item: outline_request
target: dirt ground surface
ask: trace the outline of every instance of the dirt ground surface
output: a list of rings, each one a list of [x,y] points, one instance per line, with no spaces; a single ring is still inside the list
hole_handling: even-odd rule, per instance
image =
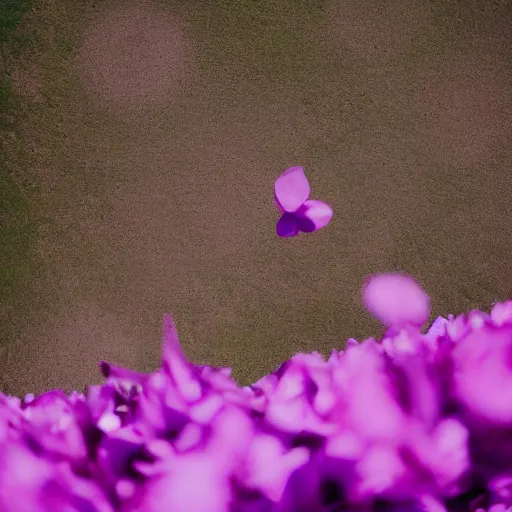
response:
[[[56,387],[81,389],[88,383],[101,382],[97,362],[102,359],[148,371],[159,365],[162,313],[173,313],[187,356],[199,363],[233,367],[235,377],[243,384],[253,382],[299,350],[329,352],[350,337],[361,339],[381,332],[361,306],[360,291],[364,278],[373,272],[404,271],[416,277],[432,297],[433,315],[489,308],[492,302],[512,297],[511,175],[512,63],[510,56],[512,9],[509,1],[331,0],[214,0],[162,1],[38,0],[17,29],[33,38],[22,55],[10,59],[13,88],[19,102],[19,122],[6,151],[17,180],[30,199],[36,263],[20,277],[16,289],[3,302],[4,338],[0,349],[1,389],[11,393],[39,392]],[[274,179],[291,165],[303,165],[312,185],[312,196],[329,202],[336,213],[329,227],[317,233],[283,241],[275,235]]]

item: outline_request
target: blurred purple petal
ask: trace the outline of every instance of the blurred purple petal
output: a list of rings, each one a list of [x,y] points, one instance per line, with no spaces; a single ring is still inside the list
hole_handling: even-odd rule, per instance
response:
[[[167,314],[164,318],[163,364],[163,368],[167,370],[171,379],[175,384],[177,389],[185,400],[189,402],[197,401],[201,396],[202,392],[200,383],[198,379],[199,371],[190,364],[185,357],[181,349],[176,328],[171,316]]]
[[[251,446],[247,462],[250,476],[244,481],[245,485],[259,490],[273,501],[278,502],[281,498],[285,489],[289,477],[293,471],[307,463],[309,459],[309,454],[307,449],[303,448],[296,448],[287,452],[282,443],[274,437],[269,435],[259,435],[254,438]]]
[[[427,321],[429,314],[429,297],[413,279],[400,274],[383,274],[374,276],[366,283],[363,292],[363,299],[366,306],[373,315],[388,327],[399,329],[408,324],[420,327]]]
[[[499,330],[487,327],[469,333],[457,343],[453,351],[454,373],[454,391],[457,397],[471,413],[485,420],[498,424],[508,424],[512,426],[512,364],[511,356],[512,352],[512,327],[504,327]]]
[[[423,336],[419,330],[429,315],[429,299],[417,283],[404,275],[379,275],[367,282],[363,294],[366,306],[388,327],[384,338],[342,341],[327,360],[319,353],[297,354],[251,386],[239,387],[228,369],[194,365],[184,357],[171,316],[164,316],[162,368],[147,375],[102,363],[106,383],[88,388],[87,395],[54,390],[36,397],[28,395],[24,400],[0,394],[0,511],[5,512],[189,512],[503,512],[510,510],[512,502],[512,335],[510,303],[494,305],[491,315],[475,310],[464,315],[439,317]],[[283,215],[287,218],[297,223],[295,214]]]
[[[40,395],[29,403],[25,410],[25,416],[30,422],[30,426],[27,427],[26,432],[31,434],[35,442],[39,443],[43,448],[56,457],[63,457],[77,459],[84,459],[87,455],[87,449],[81,428],[77,421],[74,406],[62,391],[58,390]]]
[[[131,382],[135,384],[143,384],[148,377],[148,374],[143,373],[119,367],[107,362],[102,361],[98,364],[100,365],[100,370],[106,379],[110,378],[115,379],[122,381],[126,381]]]
[[[182,456],[178,465],[169,469],[168,473],[160,477],[149,479],[141,494],[124,510],[132,512],[167,512],[171,511],[196,512],[229,512],[230,494],[229,483],[224,474],[220,471],[214,460],[198,455]]]
[[[512,301],[505,301],[507,302],[499,303],[495,304],[492,309],[490,315],[492,320],[496,326],[500,327],[508,324],[512,324]]]
[[[32,453],[22,442],[5,442],[0,444],[0,511],[5,512],[38,512],[43,510],[42,495],[41,489],[49,480],[55,476],[55,469],[53,465]]]

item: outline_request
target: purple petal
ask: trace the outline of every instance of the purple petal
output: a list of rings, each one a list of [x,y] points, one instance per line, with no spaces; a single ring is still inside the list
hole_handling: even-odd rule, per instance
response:
[[[158,478],[149,479],[138,500],[125,509],[128,512],[161,512],[176,511],[199,512],[229,512],[230,493],[229,482],[225,477],[221,468],[212,460],[199,454],[180,457],[179,465],[173,465],[168,473]]]
[[[104,436],[99,444],[97,454],[97,462],[104,472],[104,476],[110,482],[115,482],[116,478],[123,476],[129,471],[132,458],[139,452],[145,440],[135,431],[134,427],[130,426],[109,433]]]
[[[48,452],[53,454],[57,457],[64,457],[80,459],[86,457],[87,451],[81,430],[77,420],[76,409],[65,394],[59,390],[55,390],[43,394],[33,400],[26,408],[25,415],[30,421],[30,426],[27,430]]]
[[[275,197],[278,204],[284,212],[294,212],[308,199],[310,192],[310,187],[302,167],[293,167],[286,170],[275,182]]]
[[[512,329],[509,325],[498,330],[487,327],[470,333],[458,342],[453,352],[454,371],[454,392],[459,401],[470,411],[481,418],[498,424],[512,424],[512,403],[510,399],[512,391],[512,366],[510,362],[510,355],[512,351]]]
[[[100,361],[99,365],[101,372],[106,379],[110,378],[123,381],[127,381],[131,382],[135,384],[142,384],[148,379],[148,374],[143,373],[120,367],[104,361]]]
[[[177,331],[171,316],[167,314],[164,317],[164,332],[163,355],[163,366],[168,372],[174,383],[184,399],[188,402],[197,401],[201,396],[202,392],[200,384],[195,375],[195,369],[187,360],[180,347]]]
[[[277,223],[276,228],[277,235],[281,237],[292,237],[298,234],[299,230],[297,219],[294,214],[288,213],[284,213],[281,217]]]
[[[332,208],[327,204],[318,200],[307,200],[297,213],[299,217],[299,229],[303,232],[313,232],[326,226],[331,221],[333,214]]]
[[[399,274],[381,274],[371,278],[363,289],[363,300],[368,310],[387,327],[394,327],[399,329],[408,324],[421,327],[429,317],[429,297],[415,281],[409,277]]]
[[[0,509],[4,512],[13,512],[33,510],[42,510],[41,501],[41,489],[45,483],[55,476],[55,467],[45,460],[34,455],[30,449],[20,442],[2,442],[0,446]]]
[[[258,434],[252,441],[246,461],[248,471],[245,483],[248,487],[256,489],[260,491],[273,501],[279,502],[285,490],[288,479],[294,470],[307,463],[309,458],[309,454],[307,449],[303,447],[295,448],[287,452],[284,445],[277,437],[263,434]]]
[[[496,303],[493,307],[490,315],[493,322],[496,326],[501,326],[506,325],[512,323],[512,301],[507,301],[503,303]]]

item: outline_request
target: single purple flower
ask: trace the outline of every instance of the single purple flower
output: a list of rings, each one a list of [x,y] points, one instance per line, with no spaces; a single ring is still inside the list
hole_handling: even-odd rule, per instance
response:
[[[279,237],[291,237],[296,235],[300,232],[308,233],[313,232],[326,226],[330,221],[333,215],[332,207],[322,201],[309,199],[310,187],[302,167],[291,167],[284,172],[275,182],[275,200],[279,208],[283,213],[276,226],[276,231]]]

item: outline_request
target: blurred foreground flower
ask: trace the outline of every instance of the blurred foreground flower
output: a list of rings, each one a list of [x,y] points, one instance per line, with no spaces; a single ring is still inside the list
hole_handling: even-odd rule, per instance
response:
[[[0,394],[0,512],[333,512],[338,511],[379,512],[506,512],[512,505],[512,304],[496,304],[489,315],[476,311],[456,317],[438,318],[424,335],[420,330],[429,317],[429,298],[414,280],[402,275],[378,275],[369,280],[362,291],[366,307],[387,327],[383,340],[348,341],[344,350],[334,350],[326,361],[319,353],[299,354],[251,386],[241,388],[231,378],[229,369],[192,365],[182,353],[172,319],[165,315],[162,366],[156,373],[142,374],[102,362],[100,368],[107,380],[102,386],[91,386],[85,394],[55,391],[22,400]]]

